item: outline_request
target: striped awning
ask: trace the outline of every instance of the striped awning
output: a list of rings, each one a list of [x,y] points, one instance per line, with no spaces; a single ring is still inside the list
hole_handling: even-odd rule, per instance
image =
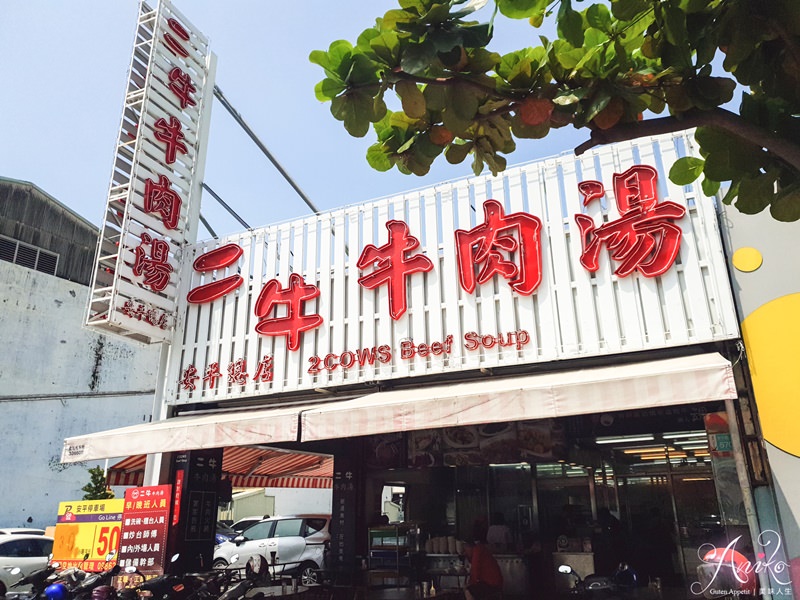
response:
[[[233,487],[328,488],[332,488],[333,460],[331,456],[308,453],[301,453],[272,448],[244,447],[224,447],[222,469],[223,475],[229,479]],[[143,485],[146,455],[133,455],[119,462],[110,467],[107,474],[108,485]]]

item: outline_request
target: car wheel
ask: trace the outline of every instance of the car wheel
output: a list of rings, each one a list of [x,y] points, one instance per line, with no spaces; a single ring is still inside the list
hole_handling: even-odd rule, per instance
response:
[[[213,569],[223,569],[227,568],[228,564],[224,559],[218,559],[214,561],[212,565]]]
[[[0,584],[0,596],[4,597],[6,595],[7,591],[6,587],[1,581]]]
[[[319,568],[314,562],[306,562],[301,565],[299,577],[301,585],[307,586],[318,585],[320,577],[318,572]]]

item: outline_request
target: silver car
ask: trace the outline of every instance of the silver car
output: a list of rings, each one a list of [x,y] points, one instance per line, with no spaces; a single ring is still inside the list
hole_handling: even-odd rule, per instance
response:
[[[53,538],[41,535],[11,534],[2,534],[0,538],[0,596],[5,595],[12,584],[38,569],[44,568],[48,564],[53,545]],[[18,566],[21,571],[13,575],[10,571]],[[26,590],[30,586],[25,586],[16,590]]]
[[[213,564],[215,568],[224,568],[230,565],[243,568],[251,556],[258,555],[264,556],[271,567],[272,575],[287,575],[298,576],[302,585],[311,585],[319,582],[317,571],[323,567],[326,549],[330,539],[329,527],[330,515],[314,514],[312,515],[292,515],[268,518],[250,526],[241,534],[232,540],[218,545],[214,551]]]

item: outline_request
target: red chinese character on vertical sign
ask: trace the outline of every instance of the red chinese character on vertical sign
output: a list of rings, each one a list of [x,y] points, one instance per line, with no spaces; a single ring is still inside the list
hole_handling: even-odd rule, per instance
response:
[[[208,365],[206,369],[203,381],[207,383],[209,388],[216,388],[217,380],[221,378],[222,374],[220,370],[220,366],[218,362],[213,362]]]
[[[154,122],[157,130],[154,135],[156,139],[166,144],[165,155],[165,163],[170,164],[175,162],[178,152],[185,154],[189,151],[186,146],[182,141],[185,136],[181,130],[182,126],[179,120],[174,116],[170,116],[169,124],[163,117]]]
[[[144,284],[155,291],[161,292],[167,287],[173,268],[169,263],[169,246],[167,242],[153,238],[144,232],[141,236],[141,243],[135,250],[135,260],[132,270],[134,275],[138,277],[144,275]],[[150,246],[149,256],[144,246]]]
[[[181,377],[180,384],[185,390],[192,391],[196,389],[195,381],[199,379],[197,368],[193,365],[189,365],[183,372]]]
[[[245,359],[239,359],[230,363],[227,367],[229,382],[233,384],[245,385],[248,377],[249,376],[246,371],[246,363]]]
[[[269,281],[260,292],[255,305],[255,313],[260,319],[254,328],[259,334],[273,336],[287,335],[287,348],[292,351],[296,351],[299,347],[300,341],[300,333],[317,327],[322,324],[323,320],[321,316],[317,314],[303,315],[303,303],[319,296],[321,291],[314,285],[307,284],[299,274],[293,272],[289,278],[289,286],[285,289],[281,286],[280,282],[274,279]],[[286,305],[287,314],[283,317],[269,316],[278,305]]]
[[[164,41],[172,52],[177,55],[186,58],[189,54],[180,41],[170,33],[166,32],[164,35]],[[167,22],[170,29],[183,41],[187,41],[191,38],[187,30],[174,18],[170,18]]]
[[[541,282],[542,276],[540,231],[542,225],[540,219],[527,213],[513,213],[505,216],[502,205],[498,200],[490,199],[483,203],[485,222],[470,230],[455,230],[460,285],[465,291],[472,293],[478,284],[486,283],[495,275],[500,275],[509,281],[509,286],[521,295],[531,295]],[[476,277],[475,265],[481,266]],[[508,258],[513,252],[517,255]]]
[[[273,380],[274,373],[273,369],[274,365],[273,357],[269,355],[265,355],[260,362],[253,377],[253,381],[258,382],[267,382]]]
[[[420,245],[418,238],[410,235],[408,225],[403,221],[391,220],[385,224],[389,234],[387,243],[379,248],[369,243],[363,250],[357,262],[358,269],[363,269],[374,265],[373,273],[358,278],[358,284],[368,289],[373,289],[387,283],[390,313],[393,319],[397,320],[407,311],[406,277],[414,273],[431,271],[433,267],[432,261],[426,255],[418,254],[412,257],[406,255]]]
[[[667,271],[673,264],[679,251],[682,234],[681,229],[671,221],[683,218],[686,208],[672,201],[659,202],[657,194],[657,170],[647,165],[636,165],[621,174],[614,174],[613,181],[616,202],[621,218],[596,227],[591,217],[581,214],[574,215],[581,234],[582,250],[580,262],[588,271],[595,272],[599,267],[599,250],[604,242],[611,253],[612,259],[621,263],[614,272],[618,277],[625,277],[637,269],[644,277],[656,277]],[[605,192],[602,183],[595,181],[588,181],[579,183],[579,190],[584,197],[584,206],[603,196]]]
[[[190,76],[179,68],[175,67],[169,72],[169,82],[168,86],[178,99],[183,110],[188,106],[192,106],[196,105],[196,101],[190,96],[197,90],[192,82]]]
[[[243,249],[236,244],[230,243],[201,255],[193,262],[193,269],[198,272],[203,273],[225,268],[236,263],[243,254]],[[240,286],[244,280],[240,275],[236,274],[218,280],[214,280],[210,282],[194,288],[187,295],[187,302],[195,304],[209,303],[231,292]]]
[[[145,182],[144,203],[144,211],[150,213],[160,213],[162,222],[167,229],[177,229],[182,201],[179,195],[171,188],[171,184],[168,178],[164,175],[160,175],[158,183],[148,178]]]

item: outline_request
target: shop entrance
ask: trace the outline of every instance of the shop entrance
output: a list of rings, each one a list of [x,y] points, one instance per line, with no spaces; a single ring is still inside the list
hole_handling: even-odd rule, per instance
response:
[[[637,573],[642,584],[682,593],[697,577],[697,568],[701,561],[701,547],[724,547],[727,540],[741,534],[749,539],[746,521],[742,512],[742,491],[735,476],[730,476],[732,457],[713,455],[708,441],[713,438],[707,429],[668,429],[673,423],[666,422],[662,432],[609,436],[575,437],[569,456],[556,462],[535,464],[537,519],[544,554],[550,563],[545,569],[553,573],[560,564],[569,564],[582,576],[592,573],[612,574],[620,562],[627,562]],[[555,588],[566,587],[570,581],[555,574]],[[582,424],[577,421],[570,428],[579,433]]]
[[[574,577],[557,572],[559,565],[568,564],[582,577],[594,573],[611,576],[622,561],[637,572],[640,586],[662,587],[662,598],[686,598],[689,586],[697,581],[703,548],[724,548],[728,541],[742,536],[739,546],[747,553],[749,533],[743,493],[735,465],[734,448],[724,403],[710,403],[509,423],[426,430],[368,438],[366,498],[369,511],[381,510],[388,518],[387,499],[402,507],[389,520],[393,527],[407,528],[406,543],[420,549],[426,560],[419,568],[426,574],[456,569],[464,563],[458,547],[465,541],[476,539],[479,524],[504,573],[505,593],[524,596],[532,585],[551,598],[574,583]],[[489,536],[490,526],[499,536]]]

